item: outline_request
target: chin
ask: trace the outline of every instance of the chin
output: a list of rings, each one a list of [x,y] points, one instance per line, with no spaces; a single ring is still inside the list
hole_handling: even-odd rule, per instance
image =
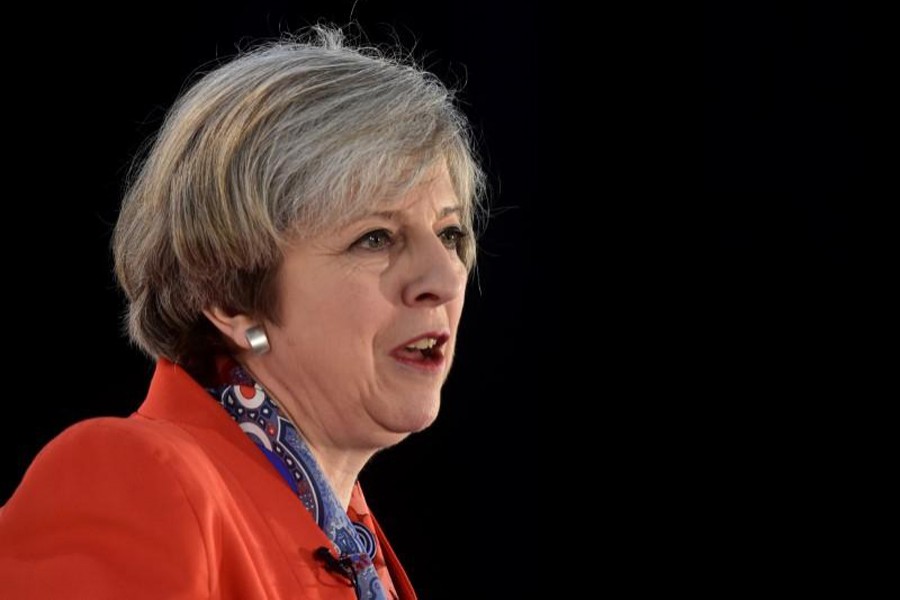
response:
[[[440,398],[438,397],[423,403],[420,401],[414,406],[408,406],[403,410],[392,415],[389,428],[392,432],[400,434],[409,434],[418,432],[423,430],[430,426],[436,419],[439,413],[440,403]]]

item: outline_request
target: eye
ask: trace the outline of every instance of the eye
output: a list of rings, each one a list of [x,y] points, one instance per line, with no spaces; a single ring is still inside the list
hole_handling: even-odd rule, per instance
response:
[[[458,250],[460,246],[461,241],[469,234],[458,226],[452,226],[446,228],[439,233],[439,236],[444,244],[449,249],[453,249]]]
[[[366,232],[352,244],[352,248],[358,248],[375,251],[389,247],[392,242],[392,236],[391,232],[385,229],[380,229]]]

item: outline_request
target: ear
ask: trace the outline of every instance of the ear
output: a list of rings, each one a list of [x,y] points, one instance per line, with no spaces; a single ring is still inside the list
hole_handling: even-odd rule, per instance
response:
[[[236,346],[243,350],[250,350],[251,348],[246,335],[248,329],[259,324],[257,321],[242,313],[232,314],[218,307],[211,307],[203,310],[204,314],[211,323],[228,339]]]

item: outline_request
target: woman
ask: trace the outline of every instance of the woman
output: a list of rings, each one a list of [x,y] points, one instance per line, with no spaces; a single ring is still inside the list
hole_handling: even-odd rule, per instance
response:
[[[317,28],[309,41],[268,46],[249,53],[203,76],[175,105],[126,195],[114,236],[115,271],[128,300],[128,330],[133,341],[158,362],[146,400],[130,419],[93,419],[70,427],[41,452],[0,514],[0,579],[9,598],[415,598],[414,591],[365,501],[356,477],[373,454],[428,426],[437,417],[441,388],[451,364],[468,275],[474,260],[473,222],[483,177],[470,148],[466,122],[447,91],[432,75],[374,53],[343,46],[340,31]]]

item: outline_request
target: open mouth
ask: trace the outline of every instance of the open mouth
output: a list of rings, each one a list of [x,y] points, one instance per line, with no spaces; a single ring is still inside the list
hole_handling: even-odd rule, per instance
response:
[[[444,359],[444,347],[450,337],[445,334],[429,333],[413,339],[396,348],[391,354],[402,362],[419,366],[440,366]]]

